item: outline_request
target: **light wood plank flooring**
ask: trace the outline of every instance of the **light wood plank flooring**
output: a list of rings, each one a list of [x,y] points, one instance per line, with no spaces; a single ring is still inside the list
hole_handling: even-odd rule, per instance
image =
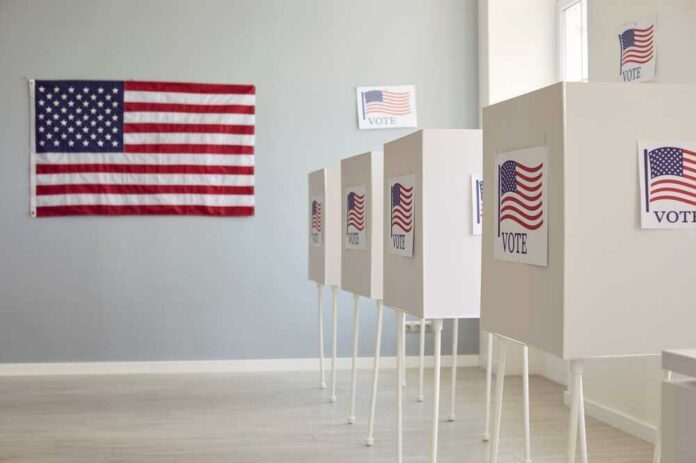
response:
[[[73,462],[77,463],[124,462],[224,462],[228,463],[393,462],[395,442],[395,370],[382,370],[374,447],[364,448],[371,372],[364,370],[359,372],[357,412],[358,423],[347,425],[349,371],[339,371],[338,402],[328,404],[328,392],[317,389],[317,376],[314,372],[223,374],[31,377],[0,378],[0,462]],[[440,462],[486,462],[488,445],[481,442],[485,378],[483,371],[477,368],[461,368],[458,383],[457,421],[447,423],[449,370],[443,369],[440,438]],[[533,459],[535,463],[564,462],[568,410],[561,404],[563,387],[539,377],[531,377]],[[588,419],[588,436],[591,462],[596,463],[647,463],[651,461],[653,446],[592,419]],[[425,403],[416,403],[417,369],[408,371],[405,410],[405,453],[407,462],[426,462],[429,453],[432,377],[428,371]],[[523,450],[520,377],[506,379],[504,415],[500,463],[518,462]]]

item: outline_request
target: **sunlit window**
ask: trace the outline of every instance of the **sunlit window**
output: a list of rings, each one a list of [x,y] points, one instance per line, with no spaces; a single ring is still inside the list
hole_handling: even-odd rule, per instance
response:
[[[587,17],[586,0],[558,0],[558,22],[559,76],[561,80],[570,81],[586,81],[588,77],[587,68]]]

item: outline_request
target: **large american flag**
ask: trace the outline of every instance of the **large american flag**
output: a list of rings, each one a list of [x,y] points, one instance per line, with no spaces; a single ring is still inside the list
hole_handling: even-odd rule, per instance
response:
[[[78,215],[169,214],[232,216],[248,216],[254,213],[255,88],[251,85],[238,85],[129,81],[38,80],[30,82],[32,144],[32,214],[38,216]]]
[[[535,230],[543,225],[542,173],[543,163],[532,167],[516,161],[510,160],[499,166],[499,224],[506,220],[513,221],[528,230]]]
[[[674,201],[689,205],[696,206],[696,152],[681,148],[668,146],[654,149],[646,153],[649,164],[649,180],[646,209],[649,213],[650,203],[661,201]]]
[[[411,110],[410,103],[411,94],[407,91],[403,92],[398,92],[378,90],[371,90],[363,93],[364,111],[365,115],[374,113],[397,116],[402,116],[410,114]]]
[[[408,233],[412,230],[413,224],[413,187],[407,187],[397,182],[391,187],[391,231],[393,236],[394,228],[400,228],[404,233]]]
[[[648,62],[653,58],[654,25],[644,28],[631,28],[626,30],[619,35],[621,50],[621,62],[620,67],[622,71],[624,65],[629,64],[644,64]]]
[[[347,231],[352,227],[355,231],[362,231],[365,226],[365,194],[360,195],[354,192],[350,192],[347,196]]]

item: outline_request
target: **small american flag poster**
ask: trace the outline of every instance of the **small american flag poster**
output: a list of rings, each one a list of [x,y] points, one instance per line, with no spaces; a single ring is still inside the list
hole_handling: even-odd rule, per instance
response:
[[[641,200],[640,206],[641,214],[641,227],[645,229],[673,229],[696,228],[696,142],[662,141],[664,142],[638,142],[639,180],[640,184]]]
[[[472,227],[472,235],[482,235],[483,203],[483,181],[481,175],[471,175],[471,205]]]
[[[548,245],[547,191],[549,186],[548,169],[548,153],[546,145],[503,153],[497,153],[496,158],[495,185],[496,201],[495,219],[496,235],[494,255],[495,259],[547,267]]]
[[[619,31],[618,38],[620,52],[619,57],[619,72],[622,82],[643,82],[655,80],[656,71],[656,15],[652,17],[629,23],[622,26]]]
[[[401,85],[399,86],[385,86],[357,87],[356,93],[359,129],[379,129],[417,127],[416,96],[414,85]]]
[[[413,257],[415,222],[415,199],[414,174],[391,178],[389,185],[390,191],[389,197],[390,205],[390,223],[386,230],[389,234],[389,253],[406,257]]]
[[[309,226],[310,234],[309,239],[312,246],[318,247],[322,246],[324,225],[324,205],[323,196],[318,195],[310,197],[309,214]]]
[[[367,201],[365,184],[346,188],[344,196],[345,209],[344,234],[344,245],[346,249],[351,249],[364,250],[367,246],[367,222],[366,207]]]
[[[144,81],[67,80],[30,80],[31,214],[35,217],[78,215],[163,215],[252,216],[254,209],[255,86],[251,85],[211,84]]]

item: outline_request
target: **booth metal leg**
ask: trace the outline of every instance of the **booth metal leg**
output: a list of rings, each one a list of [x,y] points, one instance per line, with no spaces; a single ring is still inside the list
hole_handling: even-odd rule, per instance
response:
[[[377,318],[376,335],[374,361],[372,387],[369,419],[368,424],[368,435],[365,442],[368,447],[374,444],[374,425],[376,404],[377,390],[378,386],[379,364],[381,349],[382,323],[383,309],[382,300],[378,299],[377,302]]]
[[[485,418],[485,426],[482,438],[483,442],[488,442],[490,438],[490,420],[491,398],[492,374],[493,339],[494,338],[492,333],[488,333],[487,336],[488,345],[487,354],[486,381]]]
[[[458,345],[458,319],[453,319],[452,355],[451,385],[450,411],[448,419],[451,422],[455,420],[456,386],[457,375]]]
[[[318,302],[318,312],[319,334],[319,359],[320,387],[324,390],[326,387],[324,363],[324,341],[323,306],[323,285],[317,282]]]
[[[332,326],[332,358],[331,381],[331,396],[330,400],[333,404],[336,400],[336,368],[337,346],[337,329],[338,319],[337,321],[338,313],[337,309],[338,301],[338,287],[334,285],[331,287],[332,291],[332,311],[333,315]]]
[[[581,360],[570,360],[571,376],[571,398],[569,424],[568,449],[568,463],[575,463],[578,435],[578,430],[580,433],[581,459],[583,459],[583,463],[587,463],[587,450],[584,411],[583,371]]]
[[[419,344],[419,383],[418,402],[423,402],[424,398],[424,357],[425,338],[426,320],[422,318],[420,323]]]
[[[404,337],[405,319],[405,315],[402,311],[397,311],[397,388],[396,386],[397,394],[397,463],[403,463],[403,395],[404,391],[402,386],[403,374],[405,367],[404,345],[405,341]]]
[[[433,403],[431,437],[431,450],[430,463],[437,463],[438,439],[439,413],[440,391],[441,354],[441,338],[443,326],[443,319],[433,319],[434,345],[434,378]]]
[[[529,371],[528,348],[527,344],[522,346],[523,356],[523,390],[524,412],[524,422],[525,444],[525,463],[531,463],[530,414],[529,380]]]
[[[506,341],[500,338],[497,339],[498,351],[498,361],[496,373],[496,385],[495,410],[493,418],[493,428],[491,440],[489,463],[497,463],[498,457],[498,452],[502,414],[502,408],[504,387],[504,383],[506,363]]]
[[[405,313],[404,315],[404,322],[402,325],[402,340],[403,338],[402,347],[402,354],[404,361],[404,368],[402,369],[401,378],[401,383],[402,387],[406,387],[406,364],[405,366],[406,358],[406,336],[405,317]]]
[[[655,439],[655,445],[653,459],[653,463],[661,463],[661,430],[662,432],[661,417],[659,423],[658,421],[657,432]],[[663,371],[663,378],[667,381],[671,381],[672,377],[672,372],[668,370]]]
[[[360,309],[359,305],[360,299],[359,295],[354,294],[353,299],[354,312],[353,317],[353,338],[352,361],[351,393],[349,414],[348,419],[348,424],[352,424],[356,421],[355,414],[356,385],[357,377],[356,373],[357,367],[358,346],[359,326],[359,319]]]

